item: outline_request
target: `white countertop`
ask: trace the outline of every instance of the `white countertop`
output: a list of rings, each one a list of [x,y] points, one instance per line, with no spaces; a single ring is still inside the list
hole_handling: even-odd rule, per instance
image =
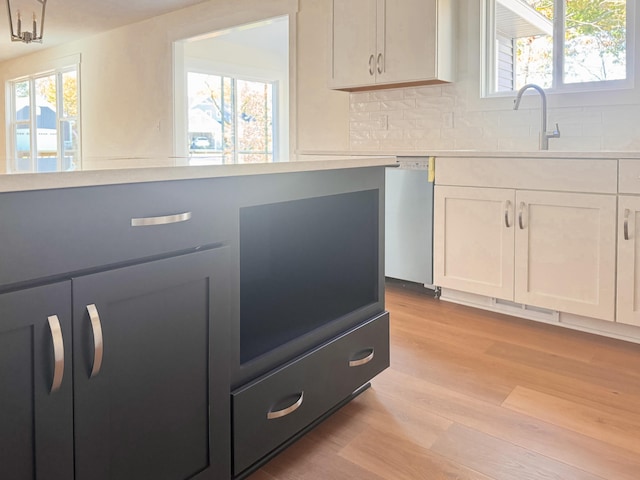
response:
[[[345,156],[344,152],[335,156],[324,155],[298,161],[257,164],[194,166],[131,168],[69,172],[18,174],[8,174],[0,175],[0,193],[9,192],[118,184],[210,178],[314,171],[396,165],[397,161],[395,156],[368,155],[360,156]]]
[[[426,157],[430,156],[441,157],[501,158],[578,158],[591,159],[595,158],[602,159],[640,159],[640,151],[596,151],[588,152],[566,151],[555,151],[551,150],[545,151],[491,151],[469,150],[422,150],[420,151],[399,151],[389,152],[389,154],[399,157]],[[318,152],[302,151],[298,153],[303,156],[322,155],[344,155],[346,152],[332,152],[328,151]],[[350,151],[348,155],[378,155],[383,154],[382,152]]]
[[[625,158],[640,159],[640,152],[621,152],[605,151],[583,152],[555,151],[539,151],[517,152],[494,152],[466,150],[459,150],[457,151],[439,151],[429,152],[429,156],[442,157],[466,157],[485,158],[489,157],[496,158],[548,158],[552,159],[556,158],[560,159],[564,158],[569,159],[621,159]]]

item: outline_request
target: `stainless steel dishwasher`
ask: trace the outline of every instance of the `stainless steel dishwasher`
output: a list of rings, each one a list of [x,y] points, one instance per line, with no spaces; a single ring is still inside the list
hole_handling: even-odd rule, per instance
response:
[[[399,167],[386,168],[385,221],[385,277],[423,284],[431,288],[433,281],[433,180],[430,176],[429,157],[398,157]]]

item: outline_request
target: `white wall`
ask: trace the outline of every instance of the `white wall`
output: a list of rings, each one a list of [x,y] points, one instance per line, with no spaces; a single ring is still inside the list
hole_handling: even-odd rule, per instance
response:
[[[330,68],[329,35],[331,0],[301,0],[298,17],[297,52],[297,139],[296,143],[298,150],[305,151],[321,150],[346,151],[349,147],[349,92],[329,90],[328,85]]]
[[[536,96],[525,96],[518,111],[513,110],[514,95],[503,98],[480,99],[481,51],[481,1],[457,0],[458,62],[457,82],[449,85],[402,88],[350,94],[350,149],[355,150],[370,150],[388,152],[473,149],[495,151],[533,151],[538,149],[538,133],[540,129],[540,99]],[[636,58],[635,65],[636,89],[624,92],[605,92],[597,94],[549,94],[548,129],[558,122],[562,138],[549,140],[550,150],[580,151],[620,150],[627,151],[640,151],[640,82],[640,58]]]
[[[348,148],[348,94],[326,90],[327,66],[328,0],[211,0],[204,3],[85,39],[1,63],[0,74],[5,81],[16,76],[42,71],[51,61],[70,55],[81,55],[81,95],[83,168],[119,166],[171,164],[173,151],[173,92],[172,45],[174,41],[221,29],[287,14],[295,18],[299,7],[300,13],[291,31],[290,58],[292,69],[290,78],[291,104],[290,110],[291,130],[290,149],[330,149],[343,150]],[[0,150],[6,151],[4,134],[0,139]],[[6,132],[6,119],[2,117],[0,131]],[[0,109],[5,106],[1,98]],[[128,160],[114,161],[118,157]]]

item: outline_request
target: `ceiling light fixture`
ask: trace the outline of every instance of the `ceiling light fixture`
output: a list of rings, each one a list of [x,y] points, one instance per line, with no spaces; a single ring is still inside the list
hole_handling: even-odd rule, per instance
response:
[[[40,29],[38,33],[36,13],[33,13],[32,22],[32,30],[22,30],[22,21],[20,11],[17,11],[17,19],[16,28],[14,31],[14,24],[11,9],[10,0],[6,0],[10,26],[11,40],[15,42],[31,43],[33,42],[42,43],[45,14],[45,9],[47,0],[34,0],[42,5],[40,24]]]

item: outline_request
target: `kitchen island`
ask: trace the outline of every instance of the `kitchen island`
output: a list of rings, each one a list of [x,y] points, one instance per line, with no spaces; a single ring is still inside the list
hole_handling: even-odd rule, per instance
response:
[[[381,267],[384,248],[384,167],[396,161],[390,157],[248,166],[139,169],[0,177],[0,390],[0,465],[11,478],[78,479],[241,479],[360,392],[370,379],[389,365],[388,315],[384,307],[384,273]]]

